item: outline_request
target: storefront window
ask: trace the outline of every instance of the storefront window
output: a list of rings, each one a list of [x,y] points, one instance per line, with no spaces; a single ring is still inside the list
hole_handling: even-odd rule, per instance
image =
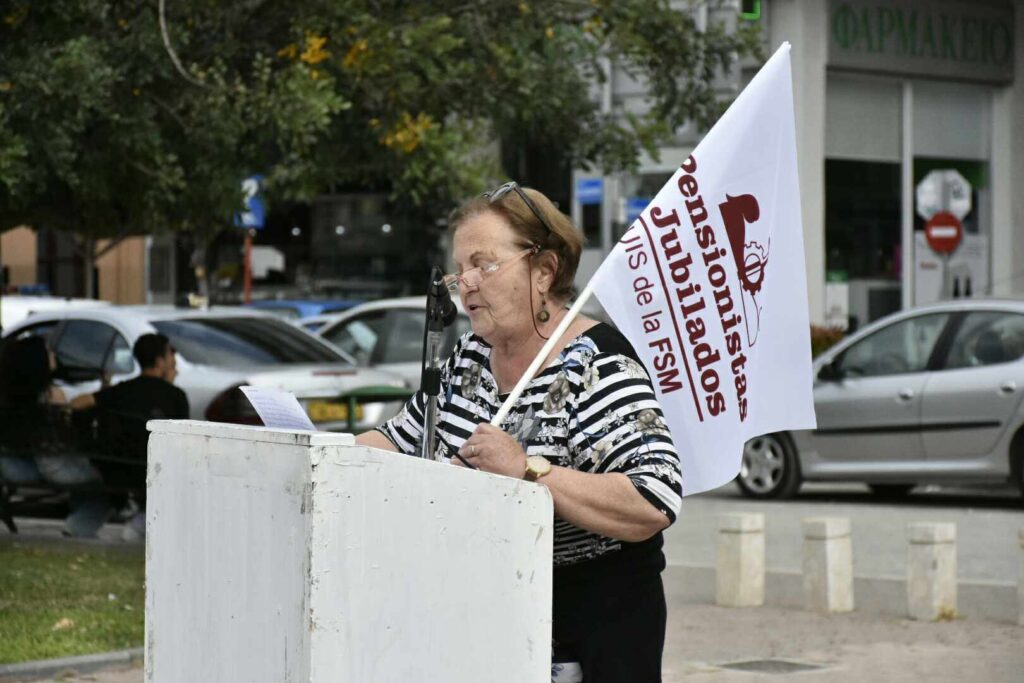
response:
[[[901,253],[900,196],[900,165],[896,163],[827,159],[825,170],[826,194],[826,269],[832,272],[844,272],[849,279],[866,278],[899,280],[900,274]]]
[[[901,156],[902,126],[902,85],[889,79],[850,77],[833,74],[827,81],[826,123],[825,208],[826,269],[830,287],[840,287],[848,324],[855,326],[867,323],[899,308],[902,294]]]

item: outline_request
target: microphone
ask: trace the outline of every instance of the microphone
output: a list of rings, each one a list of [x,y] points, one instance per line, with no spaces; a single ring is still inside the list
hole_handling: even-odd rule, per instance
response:
[[[443,280],[443,272],[440,267],[435,265],[432,270],[430,288],[428,294],[428,313],[430,318],[440,322],[443,327],[447,327],[453,323],[458,312],[449,291]]]
[[[423,362],[420,387],[424,397],[424,426],[420,449],[420,456],[426,459],[434,459],[434,436],[437,428],[438,412],[438,398],[441,387],[441,348],[445,328],[453,323],[457,315],[457,309],[443,280],[443,271],[436,265],[432,268],[427,295],[426,312],[426,322],[424,330]],[[453,455],[463,462],[469,468],[476,469],[473,465],[466,461],[457,452]]]

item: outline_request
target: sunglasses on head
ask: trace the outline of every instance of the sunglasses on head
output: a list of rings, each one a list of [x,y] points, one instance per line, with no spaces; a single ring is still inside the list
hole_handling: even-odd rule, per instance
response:
[[[492,204],[499,201],[508,194],[512,192],[516,193],[550,234],[554,232],[548,222],[528,195],[520,187],[515,181],[510,181],[500,186],[492,191],[483,193],[482,197],[486,198]]]

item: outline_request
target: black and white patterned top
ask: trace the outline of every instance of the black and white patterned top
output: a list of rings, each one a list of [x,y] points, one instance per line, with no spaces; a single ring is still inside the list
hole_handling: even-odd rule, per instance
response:
[[[673,522],[681,504],[682,476],[680,463],[647,374],[628,342],[616,329],[600,323],[571,341],[556,360],[530,383],[502,424],[502,429],[516,438],[528,455],[542,455],[555,465],[586,472],[626,474],[646,499]],[[448,461],[479,424],[490,421],[503,402],[489,364],[491,347],[481,338],[469,332],[460,339],[442,371],[442,393],[438,402],[437,450],[440,458]],[[555,517],[554,564],[556,569],[602,558],[630,546],[632,550],[645,544],[624,543],[580,528]],[[422,433],[424,396],[418,391],[399,414],[378,429],[405,454],[417,454]],[[664,562],[660,552],[661,534],[646,545]]]

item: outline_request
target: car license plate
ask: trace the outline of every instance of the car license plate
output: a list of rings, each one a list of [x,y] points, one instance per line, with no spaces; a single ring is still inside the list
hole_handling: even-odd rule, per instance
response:
[[[311,420],[315,423],[328,422],[347,421],[349,416],[349,412],[347,403],[322,400],[314,400],[309,402],[307,411]],[[356,421],[362,421],[364,413],[362,405],[356,405]]]

